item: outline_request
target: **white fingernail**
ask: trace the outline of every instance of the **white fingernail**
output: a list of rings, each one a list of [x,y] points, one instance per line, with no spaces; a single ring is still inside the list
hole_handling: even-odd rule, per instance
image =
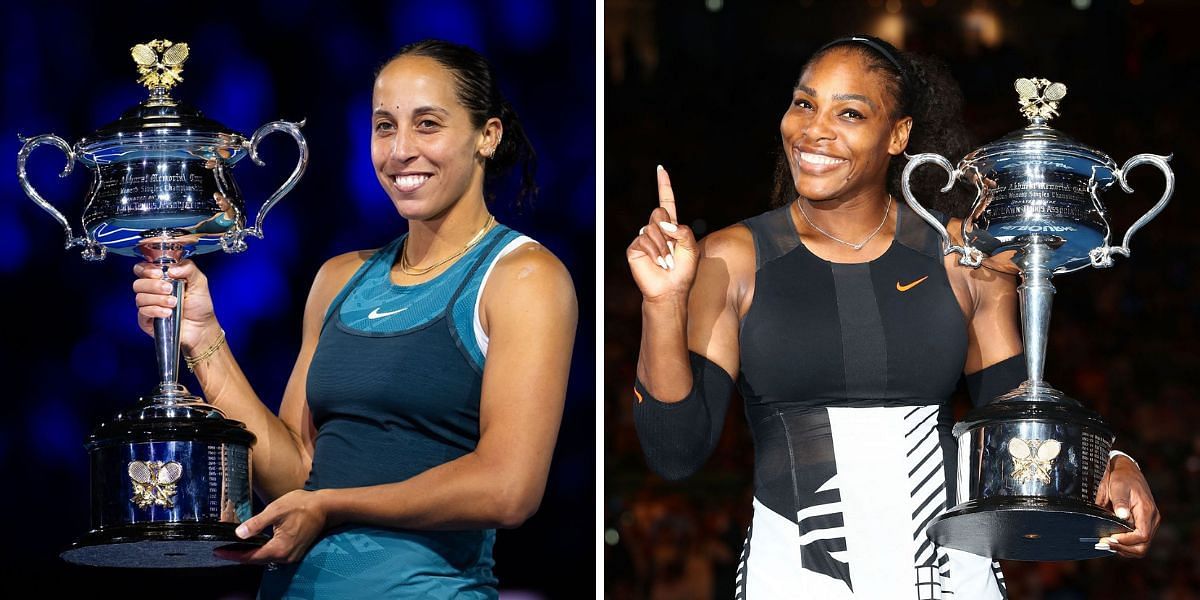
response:
[[[675,224],[665,221],[661,221],[657,224],[665,231],[671,233],[675,233],[678,228]]]
[[[1096,544],[1095,544],[1094,548],[1098,550],[1111,550],[1108,544],[1104,543],[1098,543]]]
[[[646,227],[644,226],[639,229],[638,234],[639,236],[644,234],[646,229]]]
[[[669,270],[673,270],[673,269],[675,265],[674,260],[672,255],[668,254],[665,258]]]
[[[1116,510],[1116,516],[1122,519],[1126,519],[1130,516],[1130,512],[1126,507],[1121,507]]]
[[[664,167],[660,164],[656,166],[656,171],[662,173],[660,172],[664,171]]]
[[[664,269],[668,269],[667,265],[663,257],[659,256],[655,260],[658,265]]]
[[[669,252],[673,255],[675,247],[675,245],[673,241],[667,241],[667,244]]]
[[[248,528],[244,525],[240,525],[236,530],[237,536],[244,539],[249,536]]]
[[[1112,536],[1101,538],[1099,543],[1107,545],[1119,542],[1113,537]]]

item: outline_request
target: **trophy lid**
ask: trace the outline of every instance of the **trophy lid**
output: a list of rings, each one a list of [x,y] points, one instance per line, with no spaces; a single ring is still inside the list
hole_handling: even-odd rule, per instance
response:
[[[1114,160],[1103,152],[1082,144],[1048,125],[1049,120],[1058,115],[1058,103],[1066,94],[1067,86],[1039,78],[1023,78],[1016,80],[1014,87],[1018,94],[1022,114],[1029,120],[1029,124],[975,150],[964,157],[962,164],[985,167],[1010,160],[1035,158],[1045,161],[1061,161],[1063,169],[1091,174],[1095,167],[1101,167],[1108,175],[1101,177],[1106,185],[1112,182],[1111,172],[1119,168]]]
[[[187,43],[174,43],[169,40],[153,40],[133,47],[131,53],[141,76],[138,80],[152,92],[147,99],[124,112],[120,118],[102,127],[76,144],[75,150],[80,160],[90,166],[150,158],[174,158],[208,160],[220,160],[230,165],[246,155],[245,138],[222,124],[205,116],[196,108],[177,101],[168,94],[169,90],[181,81],[182,64],[189,57]]]

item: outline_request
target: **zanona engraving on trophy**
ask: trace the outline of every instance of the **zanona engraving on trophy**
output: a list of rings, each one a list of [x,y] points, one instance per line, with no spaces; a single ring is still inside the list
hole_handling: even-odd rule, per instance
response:
[[[1076,227],[1065,226],[1043,225],[1008,225],[999,227],[999,229],[1007,231],[1030,232],[1060,232],[1077,231]]]

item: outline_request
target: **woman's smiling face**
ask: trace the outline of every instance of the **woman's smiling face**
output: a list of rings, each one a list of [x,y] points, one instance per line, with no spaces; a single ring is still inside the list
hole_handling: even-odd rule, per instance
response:
[[[474,188],[482,195],[483,163],[481,152],[486,142],[482,130],[472,125],[470,113],[458,100],[453,74],[434,59],[421,56],[404,56],[391,62],[380,73],[375,82],[372,103],[372,160],[378,180],[400,214],[406,219],[425,220],[439,217]]]
[[[867,60],[857,51],[835,48],[808,66],[794,90],[791,104],[780,125],[785,154],[798,194],[814,202],[852,197],[871,188],[884,189],[890,159],[906,148],[911,117],[894,118],[897,100],[889,90],[882,73],[870,69]]]

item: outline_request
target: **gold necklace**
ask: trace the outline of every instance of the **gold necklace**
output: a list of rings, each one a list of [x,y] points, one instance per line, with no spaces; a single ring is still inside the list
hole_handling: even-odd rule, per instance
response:
[[[430,272],[440,266],[464,254],[475,245],[479,243],[487,232],[495,223],[495,216],[490,214],[488,219],[483,226],[462,249],[450,256],[437,262],[430,266],[422,268],[413,267],[407,258],[407,243],[409,238],[406,235],[402,248],[400,264],[400,268],[402,272],[408,275],[419,276]]]

